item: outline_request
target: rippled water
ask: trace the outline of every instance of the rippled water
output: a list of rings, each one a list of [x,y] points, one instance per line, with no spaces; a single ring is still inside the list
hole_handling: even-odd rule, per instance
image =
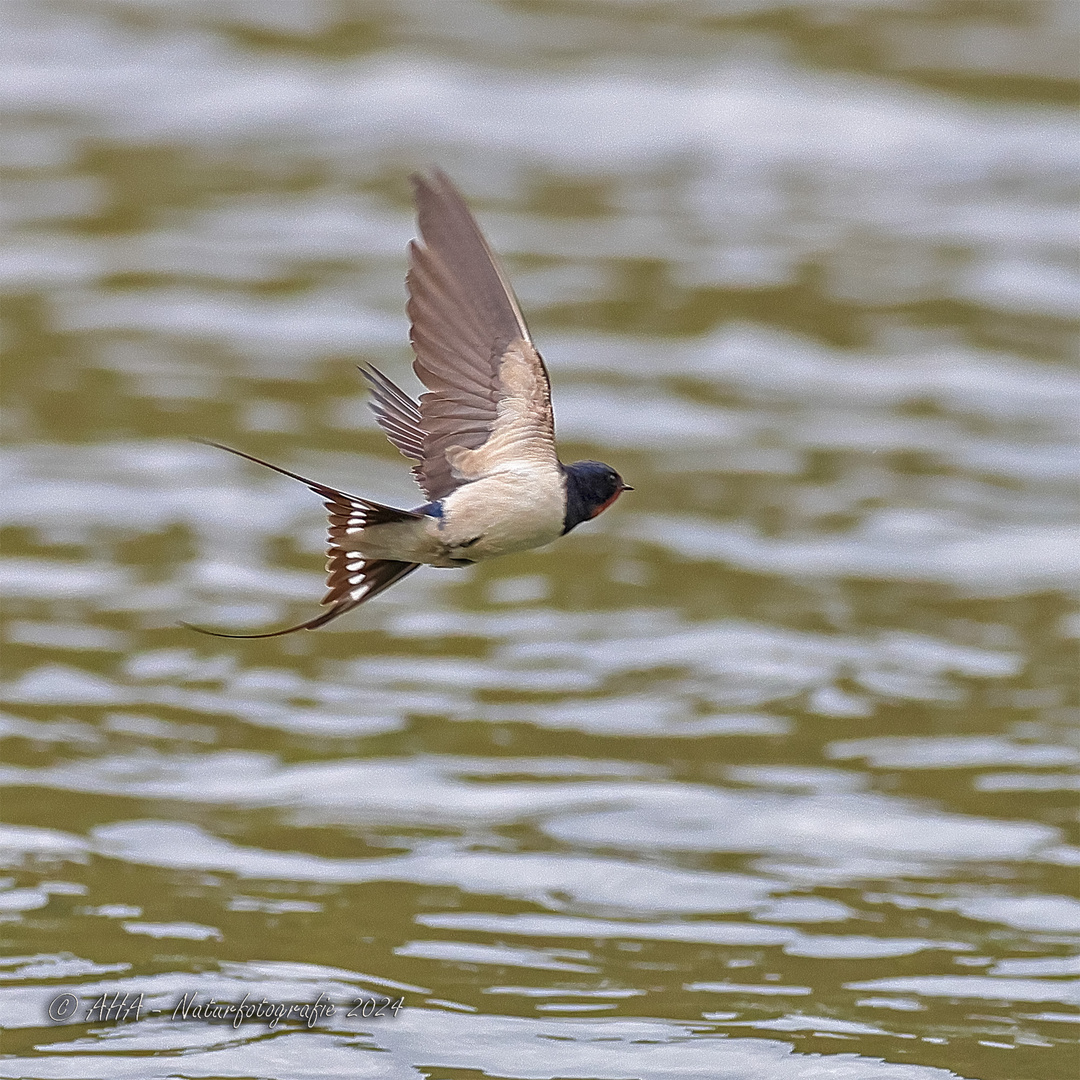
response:
[[[590,2],[99,2],[6,4],[0,288],[6,317],[3,714],[2,1077],[697,1077],[1039,1080],[1072,1075],[1080,1000],[1077,793],[1080,369],[1076,365],[1076,8],[1070,4]],[[320,502],[303,487],[186,440],[213,437],[379,500],[413,500],[406,467],[372,424],[354,363],[372,359],[408,386],[403,249],[414,230],[405,175],[432,162],[456,177],[506,260],[552,373],[564,456],[610,460],[636,491],[555,547],[462,572],[426,570],[323,631],[270,641],[212,642],[176,626],[178,619],[252,630],[312,616],[323,590]],[[190,1001],[336,1002],[332,1017],[236,1027],[173,1011]],[[394,1016],[347,1015],[372,997],[404,1000]],[[59,1024],[47,1007],[66,992],[81,1000]],[[139,1017],[92,1012],[127,995]]]

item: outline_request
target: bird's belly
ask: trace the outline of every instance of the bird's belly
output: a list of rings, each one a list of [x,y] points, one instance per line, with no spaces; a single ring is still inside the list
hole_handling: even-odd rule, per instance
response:
[[[445,499],[441,538],[453,558],[476,561],[545,545],[561,535],[565,516],[565,498],[561,476],[552,469],[535,469],[495,474],[461,487]]]
[[[560,475],[550,470],[495,474],[460,487],[442,501],[443,516],[372,526],[343,539],[343,545],[370,558],[416,562],[438,567],[453,567],[548,544],[562,534],[566,504]]]

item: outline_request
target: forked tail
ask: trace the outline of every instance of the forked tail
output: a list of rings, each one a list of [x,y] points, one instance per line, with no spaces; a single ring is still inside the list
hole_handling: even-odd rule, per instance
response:
[[[422,512],[403,510],[344,493],[246,453],[209,440],[195,439],[199,443],[221,449],[301,482],[323,497],[330,516],[328,558],[328,592],[321,602],[331,608],[313,619],[285,629],[256,634],[234,634],[214,631],[183,622],[179,625],[205,635],[223,638],[268,638],[285,635],[303,629],[315,629],[377,595],[409,574],[421,564],[387,559],[366,559],[358,552],[340,546],[341,537],[358,532],[369,526],[422,518]]]

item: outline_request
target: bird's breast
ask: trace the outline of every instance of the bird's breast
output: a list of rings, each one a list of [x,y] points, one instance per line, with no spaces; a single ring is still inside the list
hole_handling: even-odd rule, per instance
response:
[[[443,500],[443,518],[431,521],[449,551],[460,552],[460,558],[475,561],[544,545],[561,535],[565,506],[565,485],[560,472],[549,467],[523,467],[499,472],[458,488]]]

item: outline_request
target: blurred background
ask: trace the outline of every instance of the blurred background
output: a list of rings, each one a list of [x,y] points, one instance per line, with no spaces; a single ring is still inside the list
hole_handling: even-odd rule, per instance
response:
[[[0,283],[4,321],[3,684],[2,1077],[724,1077],[1026,1080],[1070,1075],[1076,1033],[1078,668],[1080,554],[1077,198],[1078,6],[1062,2],[719,0],[281,0],[5,2]],[[551,372],[563,456],[610,461],[636,490],[553,548],[458,572],[426,570],[320,632],[252,643],[203,639],[175,625],[181,619],[240,631],[311,618],[323,593],[324,512],[304,487],[187,439],[215,438],[355,493],[412,506],[408,467],[373,426],[355,364],[371,360],[413,390],[404,308],[405,245],[415,232],[407,174],[434,163],[454,177],[503,256]],[[228,1001],[403,996],[397,1018],[329,1017],[311,1030],[172,1021],[173,1004],[189,992]],[[100,993],[145,995],[139,1022],[97,1023],[85,1010]],[[45,1005],[63,991],[85,999],[68,1023],[49,1024]]]

